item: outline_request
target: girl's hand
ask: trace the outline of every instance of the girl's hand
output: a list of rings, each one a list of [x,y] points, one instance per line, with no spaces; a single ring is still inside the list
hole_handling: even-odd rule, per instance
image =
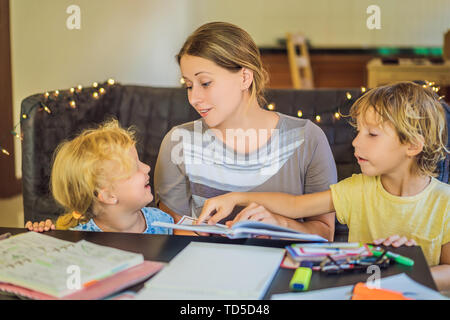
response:
[[[286,223],[284,218],[267,210],[264,206],[255,203],[251,203],[238,214],[233,221],[228,221],[226,224],[230,226],[237,222],[246,220],[257,221],[270,224],[277,225],[283,227],[287,227]]]
[[[209,218],[207,222],[209,225],[213,225],[230,215],[232,211],[237,203],[235,198],[235,194],[231,192],[226,194],[208,199],[205,201],[200,215],[196,222],[198,224],[203,222]],[[210,215],[213,211],[217,211],[214,215]]]
[[[384,244],[382,245],[387,246],[399,247],[403,245],[410,246],[415,246],[418,244],[412,239],[408,239],[405,237],[401,237],[398,235],[394,235],[387,238],[377,239],[372,242],[376,245]]]
[[[49,219],[48,219],[45,221],[36,222],[28,221],[25,225],[25,229],[26,227],[29,231],[42,232],[43,232],[51,230],[55,230],[56,228],[52,221]]]

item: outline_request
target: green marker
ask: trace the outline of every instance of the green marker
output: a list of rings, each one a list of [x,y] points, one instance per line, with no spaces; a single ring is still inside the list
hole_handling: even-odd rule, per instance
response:
[[[407,266],[413,266],[414,264],[414,260],[389,251],[387,251],[386,254],[387,257],[391,259],[394,259],[394,261],[400,264]],[[382,255],[384,253],[381,251],[379,251],[373,248],[373,246],[369,246],[370,249],[374,256],[378,257]]]

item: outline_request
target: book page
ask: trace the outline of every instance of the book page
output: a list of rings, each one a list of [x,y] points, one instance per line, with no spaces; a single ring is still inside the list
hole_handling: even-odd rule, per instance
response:
[[[94,244],[83,240],[75,243],[58,239],[34,232],[28,232],[0,241],[0,281],[10,283],[58,297],[74,292],[78,288],[72,288],[68,283],[70,276],[78,272],[81,286],[85,283],[95,279],[97,280],[143,262],[143,255],[124,251]]]
[[[152,223],[152,226],[155,226],[183,230],[199,232],[228,235],[232,233],[232,230],[225,225],[221,224],[209,225],[205,223],[198,225],[193,224],[196,220],[191,217],[187,216],[183,216],[177,224],[161,222],[162,221],[156,221]]]

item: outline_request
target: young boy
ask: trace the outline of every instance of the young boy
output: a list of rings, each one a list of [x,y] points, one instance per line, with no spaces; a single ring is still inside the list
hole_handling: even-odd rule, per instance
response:
[[[280,193],[229,193],[206,201],[198,222],[203,222],[215,209],[217,213],[209,219],[208,223],[213,224],[229,215],[235,205],[250,205],[234,218],[233,223],[242,220],[260,220],[268,215],[266,210],[293,218],[312,216],[335,211],[339,221],[349,226],[349,242],[382,242],[386,245],[420,245],[430,266],[435,282],[440,290],[448,290],[450,286],[450,186],[437,180],[434,173],[437,162],[446,155],[447,131],[444,111],[436,95],[432,91],[411,82],[402,82],[373,89],[357,100],[350,110],[353,125],[357,128],[358,133],[352,144],[362,172],[331,186],[329,190],[323,192],[298,196]]]

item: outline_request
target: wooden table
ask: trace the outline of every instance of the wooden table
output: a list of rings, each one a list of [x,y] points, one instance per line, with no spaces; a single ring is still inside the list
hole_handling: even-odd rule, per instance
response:
[[[398,63],[383,63],[382,59],[378,58],[370,60],[367,64],[367,69],[368,79],[367,83],[369,88],[372,88],[393,82],[400,81],[427,80],[441,86],[450,86],[450,61],[446,61],[445,63],[434,64],[426,59],[398,59]]]

